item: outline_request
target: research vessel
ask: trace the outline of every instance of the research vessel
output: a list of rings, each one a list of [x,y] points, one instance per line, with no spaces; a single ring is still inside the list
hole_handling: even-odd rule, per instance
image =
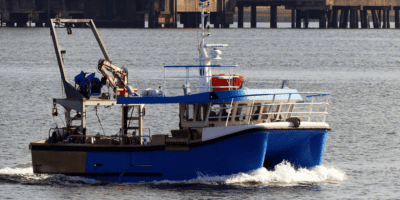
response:
[[[288,88],[283,84],[281,88],[273,89],[250,89],[245,86],[245,75],[233,73],[237,65],[218,65],[211,62],[221,59],[222,49],[228,48],[228,44],[206,44],[204,39],[210,35],[209,27],[205,28],[205,16],[204,9],[210,4],[206,1],[200,0],[202,37],[198,47],[200,57],[193,60],[199,65],[178,65],[164,66],[164,85],[157,89],[145,89],[141,91],[129,85],[127,69],[119,66],[112,61],[92,20],[88,19],[51,19],[51,33],[61,75],[65,98],[53,99],[52,116],[59,115],[57,106],[62,106],[65,111],[65,127],[51,128],[46,139],[30,143],[34,173],[59,174],[78,176],[110,181],[133,182],[145,182],[167,180],[188,180],[203,176],[221,176],[246,172],[264,167],[271,169],[285,160],[297,167],[313,167],[321,164],[326,137],[330,127],[326,120],[329,94],[316,92],[301,92]],[[97,68],[102,77],[96,79],[95,74],[80,73],[75,78],[75,85],[70,84],[67,79],[64,67],[63,55],[65,51],[61,49],[54,26],[65,23],[70,34],[69,23],[86,23],[91,28],[104,56],[98,63]],[[103,106],[121,109],[121,126],[116,135],[94,134],[86,128],[85,120],[88,109]],[[155,130],[143,126],[147,104],[178,104],[179,121],[175,130],[170,130],[170,134],[160,134],[161,130]],[[104,85],[114,88],[112,93],[101,90]],[[170,96],[168,90],[179,90],[181,94]],[[170,84],[183,79],[183,84],[176,86]],[[176,70],[182,70],[185,75],[177,75]],[[169,116],[159,114],[160,120]],[[213,70],[227,72],[213,74]]]

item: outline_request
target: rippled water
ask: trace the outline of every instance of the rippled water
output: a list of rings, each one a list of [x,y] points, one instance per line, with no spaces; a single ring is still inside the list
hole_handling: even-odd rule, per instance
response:
[[[49,127],[63,124],[59,117],[52,119],[51,114],[52,98],[61,98],[60,78],[49,30],[44,28],[0,28],[0,35],[0,180],[0,198],[28,199],[33,197],[38,199],[49,198],[125,199],[140,198],[147,199],[166,198],[181,199],[214,198],[237,199],[249,198],[304,199],[338,198],[345,199],[369,198],[389,199],[398,198],[400,186],[399,143],[400,126],[397,119],[400,108],[399,54],[400,34],[399,30],[342,30],[240,29],[214,29],[208,43],[228,43],[230,48],[224,49],[221,64],[237,64],[241,66],[234,72],[246,74],[248,88],[278,88],[284,79],[290,80],[290,87],[303,91],[331,92],[328,120],[333,130],[328,134],[322,166],[312,169],[295,170],[289,164],[281,163],[274,172],[263,169],[222,177],[201,176],[197,179],[183,182],[162,182],[143,184],[111,183],[76,177],[68,177],[60,175],[36,175],[32,173],[29,142],[47,137]],[[163,65],[186,64],[195,64],[191,59],[197,57],[197,29],[152,29],[99,29],[100,33],[113,61],[128,68],[130,84],[140,89],[155,88],[163,84]],[[67,36],[65,29],[57,29],[62,48],[68,50],[65,59],[67,75],[70,82],[81,70],[95,72],[98,60],[102,55],[89,29],[74,29],[74,36]],[[161,106],[147,106],[145,126],[150,126],[153,134],[167,133],[178,125],[177,109],[175,105]],[[114,134],[118,131],[120,122],[120,109],[100,108],[99,115],[106,134]],[[87,122],[92,134],[102,131],[94,111],[89,111]],[[168,116],[160,120],[159,115]]]

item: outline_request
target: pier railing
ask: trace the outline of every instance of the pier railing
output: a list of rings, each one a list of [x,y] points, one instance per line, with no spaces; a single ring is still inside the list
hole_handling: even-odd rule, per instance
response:
[[[247,124],[264,123],[281,122],[286,121],[291,118],[297,118],[303,122],[325,122],[328,114],[327,108],[329,104],[328,99],[329,94],[323,93],[280,93],[278,94],[246,95],[238,98],[246,97],[248,99],[244,101],[236,101],[235,98],[231,98],[230,104],[226,103],[221,106],[220,110],[225,111],[225,114],[213,115],[209,115],[208,121],[218,121],[225,122],[225,126],[234,122],[237,124]]]

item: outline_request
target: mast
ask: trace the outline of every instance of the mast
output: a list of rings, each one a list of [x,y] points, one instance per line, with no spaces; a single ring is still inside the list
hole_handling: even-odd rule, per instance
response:
[[[208,7],[210,4],[208,1],[204,0],[200,0],[201,14],[201,20],[202,36],[202,40],[199,46],[199,51],[200,57],[199,61],[201,66],[210,66],[211,64],[211,60],[205,47],[205,37],[209,36],[209,32],[205,33],[204,27],[205,23],[205,19],[204,8]],[[200,67],[199,70],[200,77],[199,80],[199,91],[200,93],[205,92],[209,92],[210,90],[210,83],[212,74],[211,69],[211,67]]]

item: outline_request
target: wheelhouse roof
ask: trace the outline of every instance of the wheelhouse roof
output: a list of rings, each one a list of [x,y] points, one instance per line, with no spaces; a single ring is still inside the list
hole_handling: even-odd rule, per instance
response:
[[[272,100],[275,95],[275,100],[286,100],[290,97],[291,100],[302,100],[300,94],[294,89],[250,89],[246,90],[219,91],[212,92],[208,92],[182,96],[175,96],[153,97],[121,97],[117,98],[117,104],[161,104],[184,103],[222,103],[231,102],[233,97],[234,101],[259,100]]]

